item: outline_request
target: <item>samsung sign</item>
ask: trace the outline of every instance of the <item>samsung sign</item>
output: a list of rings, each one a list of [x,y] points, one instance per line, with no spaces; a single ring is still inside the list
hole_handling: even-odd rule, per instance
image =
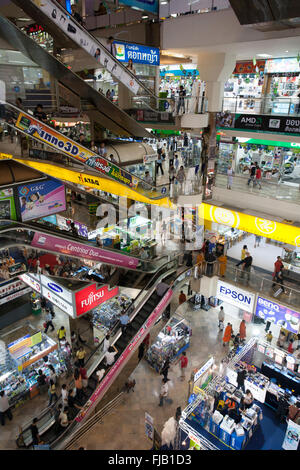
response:
[[[63,293],[63,289],[58,285],[53,283],[47,283],[48,288],[49,288],[54,291],[59,293]]]
[[[255,294],[252,293],[239,288],[239,287],[229,284],[223,281],[219,280],[217,286],[217,292],[216,296],[217,298],[235,306],[248,312],[253,313],[254,309],[255,299]]]

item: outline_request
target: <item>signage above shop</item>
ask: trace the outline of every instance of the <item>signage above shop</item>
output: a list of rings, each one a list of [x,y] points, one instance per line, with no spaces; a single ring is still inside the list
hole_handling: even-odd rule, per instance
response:
[[[265,60],[257,60],[254,66],[253,61],[237,62],[235,68],[233,72],[233,74],[256,74],[259,72],[264,72],[265,66]]]
[[[56,282],[52,279],[44,275],[40,275],[42,285],[49,290],[71,304],[72,304],[72,292]]]
[[[257,217],[221,207],[211,205],[203,202],[198,209],[198,214],[200,219],[208,220],[220,224],[236,228],[240,230],[276,240],[296,246],[300,246],[300,227],[293,226]]]
[[[194,375],[194,382],[195,382],[211,367],[214,363],[214,357],[211,357]]]
[[[244,290],[236,286],[227,283],[221,280],[218,280],[216,297],[221,300],[233,305],[241,309],[252,313],[254,309],[255,299],[255,294]]]
[[[127,62],[131,59],[133,63],[138,63],[150,65],[154,65],[159,66],[160,60],[160,53],[159,48],[145,46],[141,45],[122,42],[118,41],[114,41],[116,48],[116,57],[119,61],[123,62]]]
[[[268,59],[266,62],[265,68],[264,72],[267,74],[275,73],[296,72],[300,73],[299,60],[295,57],[291,58],[284,58]]]
[[[219,128],[224,128],[244,130],[255,132],[282,133],[287,134],[300,135],[300,118],[295,117],[283,116],[252,115],[246,114],[237,114],[225,112],[217,113],[216,126]]]
[[[80,291],[75,293],[76,317],[86,313],[106,301],[119,294],[119,287],[116,287],[110,290],[108,286],[106,285],[98,289],[97,288],[96,284],[94,284],[84,288]]]
[[[300,321],[300,313],[290,309],[290,308],[283,306],[272,301],[258,296],[257,300],[257,304],[256,308],[255,315],[264,320],[285,328],[290,331],[294,333],[299,333]]]

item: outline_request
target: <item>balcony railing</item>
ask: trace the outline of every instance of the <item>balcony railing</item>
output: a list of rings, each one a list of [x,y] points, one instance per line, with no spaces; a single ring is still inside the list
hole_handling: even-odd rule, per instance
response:
[[[192,14],[205,13],[213,11],[226,9],[230,8],[230,4],[229,0],[198,0],[194,1],[188,0],[171,0],[160,3],[159,18],[167,18],[174,17],[182,15]]]
[[[247,114],[284,115],[295,116],[299,116],[300,114],[299,98],[291,96],[289,97],[283,97],[267,96],[258,98],[243,96],[237,96],[233,97],[224,97],[222,109],[225,112]]]

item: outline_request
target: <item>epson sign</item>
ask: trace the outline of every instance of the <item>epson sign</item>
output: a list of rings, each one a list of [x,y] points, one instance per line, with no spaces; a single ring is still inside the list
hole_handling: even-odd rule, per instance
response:
[[[253,293],[243,290],[236,286],[234,286],[219,280],[217,288],[217,298],[233,305],[244,310],[252,313],[254,309],[255,297]]]

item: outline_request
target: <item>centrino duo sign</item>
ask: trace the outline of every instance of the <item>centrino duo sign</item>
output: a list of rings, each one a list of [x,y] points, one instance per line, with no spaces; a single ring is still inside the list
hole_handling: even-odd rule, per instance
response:
[[[253,313],[254,309],[255,301],[255,294],[252,293],[239,288],[239,287],[231,285],[221,280],[218,280],[216,297],[221,300],[235,306],[248,312]]]

